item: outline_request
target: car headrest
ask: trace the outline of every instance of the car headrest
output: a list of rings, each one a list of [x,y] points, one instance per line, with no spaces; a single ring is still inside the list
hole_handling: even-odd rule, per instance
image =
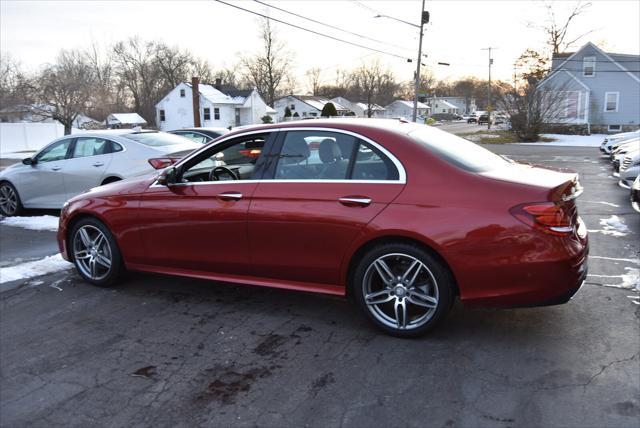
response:
[[[298,163],[304,161],[310,157],[310,150],[307,143],[304,139],[294,140],[286,141],[284,153],[287,155],[284,159],[286,163]]]
[[[339,146],[335,140],[329,138],[322,140],[319,146],[319,157],[323,163],[332,163],[338,160],[342,160],[342,153]]]

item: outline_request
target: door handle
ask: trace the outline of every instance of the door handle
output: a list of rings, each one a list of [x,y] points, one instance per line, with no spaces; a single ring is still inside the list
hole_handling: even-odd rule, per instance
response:
[[[51,167],[52,172],[53,171],[57,171],[61,169],[61,167],[59,166],[55,166]]]
[[[365,197],[353,196],[348,196],[350,197],[345,197],[339,198],[339,202],[344,205],[353,207],[354,206],[360,206],[362,207],[370,205],[372,201],[370,198]]]
[[[219,195],[218,193],[217,198],[225,201],[236,201],[242,199],[243,196],[242,193],[236,192],[225,192],[220,194]]]
[[[99,167],[104,165],[104,163],[102,162],[97,162],[93,163],[94,168],[95,167]]]

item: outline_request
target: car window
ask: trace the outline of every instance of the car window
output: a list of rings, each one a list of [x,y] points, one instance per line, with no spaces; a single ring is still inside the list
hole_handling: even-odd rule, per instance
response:
[[[180,131],[178,132],[173,132],[173,134],[179,135],[190,139],[194,141],[199,143],[204,144],[210,140],[213,139],[202,134],[192,132]]]
[[[265,143],[269,134],[255,134],[235,139],[230,142],[221,144],[217,144],[199,156],[188,162],[185,166],[182,175],[182,182],[198,182],[217,181],[213,175],[213,170],[218,167],[224,167],[230,169],[239,180],[243,180],[252,179],[256,170],[256,165],[262,154]],[[228,174],[218,174],[218,180],[224,180],[233,179]]]
[[[57,161],[65,159],[72,139],[65,139],[51,145],[47,147],[42,151],[38,154],[36,158],[38,162],[44,162]]]
[[[361,141],[359,144],[353,169],[350,179],[359,180],[399,180],[399,173],[392,161],[378,150]]]
[[[353,149],[356,142],[356,137],[345,134],[327,131],[291,131],[286,133],[282,148],[279,155],[274,178],[288,180],[343,180],[347,178],[349,161],[353,153]]]
[[[80,137],[76,139],[75,147],[73,151],[73,158],[79,158],[83,157],[107,154],[111,152],[111,145],[109,141],[102,138],[92,137]]]
[[[124,150],[122,146],[116,142],[110,141],[111,145],[111,152],[115,153],[116,152],[120,152]]]

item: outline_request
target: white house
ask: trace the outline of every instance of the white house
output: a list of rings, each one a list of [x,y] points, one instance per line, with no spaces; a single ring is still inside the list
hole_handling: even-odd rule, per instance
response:
[[[322,97],[297,95],[289,95],[274,101],[274,107],[277,112],[278,119],[283,121],[286,109],[288,106],[293,117],[320,117],[322,110],[326,104],[330,102],[333,103],[340,117],[349,113],[350,109],[336,102]]]
[[[240,90],[233,88],[224,88],[217,85],[199,84],[199,110],[201,126],[206,127],[232,127],[262,123],[262,117],[269,115],[275,122],[276,111],[267,105],[255,89],[249,90]],[[156,122],[161,130],[165,131],[186,128],[194,126],[193,102],[193,92],[191,83],[182,82],[178,85],[156,104]]]
[[[347,108],[354,113],[355,113],[356,117],[369,117],[367,113],[369,109],[366,103],[358,102],[353,102],[343,97],[336,97],[330,100],[335,103],[337,103]],[[378,118],[385,117],[386,112],[385,108],[374,103],[371,107],[372,114],[371,117],[374,118]]]
[[[431,114],[437,114],[448,113],[465,115],[475,113],[477,109],[475,98],[457,97],[449,97],[446,96],[442,97],[434,97],[426,99],[425,103],[431,107]]]
[[[106,122],[107,127],[116,129],[123,128],[132,128],[138,126],[143,126],[147,124],[147,121],[138,114],[136,113],[112,113],[107,117]]]
[[[414,105],[413,101],[396,100],[390,104],[385,107],[386,111],[386,117],[390,117],[395,118],[397,117],[412,118]],[[423,103],[419,102],[417,104],[417,116],[426,116],[430,110],[429,106]]]

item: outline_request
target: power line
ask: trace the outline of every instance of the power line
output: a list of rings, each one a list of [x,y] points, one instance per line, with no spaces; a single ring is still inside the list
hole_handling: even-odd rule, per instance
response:
[[[387,45],[392,47],[407,50],[409,50],[405,47],[396,45],[380,40],[349,31],[342,28],[313,19],[284,9],[264,2],[259,0],[254,0],[254,2],[258,3],[263,5],[280,11],[315,23],[352,35],[356,36],[360,38]]]
[[[247,9],[241,7],[221,0],[213,0],[219,3],[244,11],[267,19],[273,21],[286,25],[323,37],[365,49],[405,60],[409,60],[409,58],[389,52],[352,42],[332,36],[318,32],[287,22],[274,18],[268,16],[264,14]]]

